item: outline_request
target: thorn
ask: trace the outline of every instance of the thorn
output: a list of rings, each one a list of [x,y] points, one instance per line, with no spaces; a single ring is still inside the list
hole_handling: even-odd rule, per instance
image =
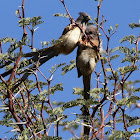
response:
[[[49,81],[52,81],[53,77],[53,74],[52,74],[49,79]]]
[[[34,32],[40,27],[36,27],[38,28],[35,28],[33,32]]]

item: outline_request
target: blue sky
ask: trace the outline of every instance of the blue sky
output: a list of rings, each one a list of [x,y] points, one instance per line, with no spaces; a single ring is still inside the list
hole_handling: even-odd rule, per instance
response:
[[[40,0],[42,1],[34,0],[25,0],[25,17],[42,16],[43,24],[39,25],[39,28],[35,31],[34,38],[34,47],[42,49],[40,42],[43,41],[49,41],[52,39],[58,39],[60,36],[65,26],[69,24],[69,20],[67,18],[57,17],[53,17],[53,14],[58,13],[66,13],[63,6],[59,0]],[[101,9],[101,15],[104,15],[107,21],[104,25],[105,32],[110,26],[115,27],[115,24],[119,24],[118,31],[112,38],[110,44],[110,48],[120,46],[119,40],[123,37],[132,34],[139,35],[138,28],[137,30],[133,30],[129,28],[128,24],[134,22],[138,23],[139,19],[140,7],[140,0],[104,0]],[[15,15],[15,11],[18,9],[22,2],[22,0],[13,1],[9,0],[1,0],[0,5],[0,20],[1,18],[0,27],[0,38],[7,37],[7,36],[16,38],[19,40],[22,36],[22,28],[18,26],[18,19]],[[64,87],[63,93],[61,92],[56,96],[52,97],[52,100],[67,101],[75,99],[78,97],[72,94],[74,87],[83,87],[81,77],[79,80],[77,77],[77,73],[76,68],[62,77],[60,73],[61,71],[61,67],[54,75],[54,79],[51,85],[58,83],[63,83]],[[97,16],[97,3],[93,0],[65,0],[65,3],[71,15],[75,20],[78,16],[78,12],[85,12],[89,14],[93,19]],[[49,74],[47,69],[51,69],[51,66],[61,63],[69,63],[69,61],[76,58],[76,50],[68,56],[61,55],[52,59],[45,64],[41,68],[42,72],[49,78]],[[4,138],[4,136],[11,136],[11,133],[5,134],[9,129],[4,127],[0,126],[0,138]],[[106,39],[104,35],[102,35],[103,45],[104,49],[106,49]],[[92,82],[92,89],[94,86],[95,82],[94,80],[95,76],[93,73]],[[3,50],[6,51],[8,47],[7,45],[3,45]],[[71,137],[70,133],[68,135],[64,133],[64,138]],[[134,79],[138,79],[137,74],[132,75]],[[68,115],[69,113],[78,111],[73,109],[74,110],[67,111]],[[100,65],[97,65],[96,70],[99,71],[100,69]],[[117,63],[117,62],[113,64],[114,69]],[[26,47],[23,51],[27,50],[31,51]],[[27,29],[28,35],[30,37],[29,31]],[[39,80],[44,80],[41,76]],[[128,43],[124,45],[129,45]]]

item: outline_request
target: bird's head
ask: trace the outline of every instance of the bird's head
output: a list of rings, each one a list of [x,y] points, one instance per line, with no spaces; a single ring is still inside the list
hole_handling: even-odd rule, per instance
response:
[[[76,22],[79,23],[87,23],[90,19],[90,17],[87,13],[81,12],[78,14],[81,15],[77,18]]]
[[[98,36],[97,31],[97,27],[92,25],[89,25],[86,29],[85,33],[86,33],[87,36],[91,36],[91,38],[97,37]]]

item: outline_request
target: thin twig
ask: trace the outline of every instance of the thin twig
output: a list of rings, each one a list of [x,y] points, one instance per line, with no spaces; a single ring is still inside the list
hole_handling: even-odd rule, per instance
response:
[[[115,117],[117,112],[118,112],[119,108],[119,106],[116,110],[116,111],[114,111],[113,115],[112,113],[113,119],[113,130],[114,132],[116,127],[114,126],[116,126],[115,122],[116,124]]]
[[[39,67],[37,69],[44,78],[48,81],[48,80],[40,70]]]
[[[19,18],[23,19],[23,18],[20,13],[20,10],[18,8],[17,12],[18,10]],[[30,31],[31,31],[31,28],[27,25],[26,25]]]
[[[56,124],[57,132],[56,136],[58,137],[59,135],[59,121],[57,121],[57,126]]]
[[[101,1],[99,5],[98,3],[97,10],[97,31],[98,39],[99,43],[98,48],[100,47],[101,39],[100,41],[99,30],[99,20],[100,14],[100,10],[102,3]],[[98,49],[97,49],[98,51],[100,50]]]
[[[140,39],[139,37],[136,42],[136,55],[138,55],[138,46]]]
[[[108,60],[111,71],[114,78],[115,80],[116,78],[116,77],[113,70],[110,58],[109,51],[109,45],[110,37],[107,37],[107,51],[106,49],[107,52]]]
[[[14,98],[16,97],[12,95],[15,100],[20,108],[25,118],[27,123],[25,124],[27,124],[29,120],[28,119],[20,103],[17,99],[18,98]]]
[[[25,9],[24,11],[25,0],[23,0],[22,5],[22,18],[25,18]],[[26,32],[25,25],[23,25],[23,30],[25,34]]]
[[[44,100],[42,101],[41,112],[41,116],[43,124],[44,130],[44,134],[47,135],[46,131],[46,127],[45,120],[43,116],[43,110],[44,104]]]
[[[51,123],[50,125],[47,132],[46,133],[47,137],[48,135],[48,134],[52,125]]]
[[[9,103],[8,106],[9,106],[9,110],[11,113],[16,122],[21,122],[20,119],[17,114],[15,108],[14,103],[12,99],[12,96],[13,92],[12,94],[10,90],[7,90],[7,94]],[[22,124],[18,124],[20,130],[20,134],[24,129],[24,128]]]
[[[103,122],[104,116],[103,112],[103,108],[102,106],[100,110],[101,114],[101,122]],[[103,140],[104,136],[104,127],[101,132],[101,140]],[[104,126],[104,123],[103,124]]]
[[[34,33],[34,29],[32,27],[31,34],[31,49],[33,49],[33,39]]]
[[[23,101],[23,106],[25,107],[26,106],[26,102],[23,94],[20,87],[18,87],[18,88],[20,92],[21,97]]]
[[[14,67],[10,76],[8,80],[9,83],[13,78],[15,75],[15,70],[17,67],[20,60],[22,56],[20,54],[16,61],[14,65]],[[24,11],[25,0],[23,0],[22,3],[22,18],[26,17],[25,16],[25,9]],[[23,25],[23,37],[21,38],[25,38],[24,37],[27,33],[25,27],[25,25]],[[23,51],[23,46],[20,46],[20,53],[24,52]]]
[[[60,1],[63,5],[70,19],[71,23],[73,22],[73,19],[70,14],[65,4],[64,0],[60,0]]]
[[[99,129],[93,133],[90,139],[91,140],[95,137],[96,137],[99,132],[105,127],[104,123],[105,121],[111,113],[113,104],[111,101],[110,105],[109,110],[107,114],[104,118],[102,122],[101,121],[101,125]]]
[[[32,92],[28,90],[30,89],[28,89],[26,84],[24,80],[23,83],[25,87],[25,92],[27,93],[28,103],[28,109],[30,106],[30,93]],[[21,77],[19,73],[20,79]]]
[[[122,112],[123,116],[122,114],[123,117],[124,127],[126,131],[128,131],[127,128],[127,124],[125,118],[125,112],[124,114],[125,110],[121,108]]]
[[[100,101],[100,105],[99,103],[95,108],[94,106],[93,111],[91,117],[94,118],[95,114],[98,109],[106,99],[106,95],[104,93],[104,96],[102,100]]]
[[[2,48],[2,42],[0,42],[0,49],[1,55],[3,53]]]
[[[10,76],[8,80],[9,83],[13,78],[15,75],[15,70],[18,66],[20,60],[22,56],[20,54],[16,61],[14,65],[14,67]],[[20,52],[22,52],[22,45],[20,48]]]
[[[41,88],[40,87],[38,78],[37,73],[37,68],[35,73],[34,71],[34,73],[36,80],[37,90],[38,88],[39,93],[41,93]]]
[[[48,99],[48,103],[50,106],[52,110],[53,110],[53,109],[50,99],[50,81],[48,81],[48,91],[49,95]]]

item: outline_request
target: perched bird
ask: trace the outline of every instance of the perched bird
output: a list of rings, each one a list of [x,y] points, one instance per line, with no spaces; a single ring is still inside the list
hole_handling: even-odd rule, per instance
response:
[[[89,26],[88,26],[85,32],[87,36],[87,38],[83,37],[82,40],[79,41],[78,46],[76,61],[76,65],[78,74],[78,78],[82,76],[83,76],[83,82],[85,86],[84,86],[84,90],[87,91],[91,90],[90,89],[90,83],[91,75],[94,70],[96,65],[99,60],[99,55],[98,48],[101,52],[102,46],[102,42],[100,39],[100,47],[99,45],[99,41],[97,32],[97,28],[95,26],[91,25]]]
[[[36,52],[33,52],[22,55],[25,57],[33,57],[28,60],[28,64],[32,64],[33,62],[37,62],[39,59],[40,65],[41,65],[50,59],[55,56],[58,56],[60,54],[64,54],[66,55],[70,53],[76,48],[77,44],[78,41],[81,35],[81,32],[84,32],[86,28],[87,24],[87,23],[90,19],[88,14],[83,12],[80,12],[79,15],[80,15],[77,19],[73,24],[69,24],[64,30],[61,36],[58,40],[56,44],[53,46],[48,48],[42,49]],[[9,69],[11,70],[4,72],[6,73],[1,74],[2,77],[4,77],[10,74],[12,74],[11,73],[13,69]],[[36,67],[37,66],[33,64],[28,68],[32,68],[32,69]],[[20,68],[24,67],[22,66],[18,67]],[[13,60],[9,62],[10,64]],[[3,67],[2,65],[1,67]]]
[[[58,44],[57,42],[54,46],[44,49],[40,50],[36,52],[33,52],[25,54],[24,53],[24,57],[33,57],[28,60],[28,64],[32,64],[28,69],[24,70],[24,73],[21,79],[15,85],[12,90],[16,89],[22,82],[26,80],[29,75],[36,69],[36,65],[35,62],[38,62],[39,66],[40,66],[50,59],[55,56],[58,56],[60,54],[64,54],[66,55],[72,52],[76,47],[80,37],[81,37],[81,35],[86,29],[87,24],[90,19],[89,15],[87,13],[81,12],[80,11],[80,15],[77,19],[73,24],[69,24],[64,30],[61,36],[58,40]],[[11,70],[4,72],[6,73],[1,74],[2,77],[4,77],[10,74],[15,69],[9,69]],[[22,68],[22,66],[19,66],[19,68]],[[34,61],[34,64],[31,63],[33,63]]]
[[[66,55],[70,53],[76,48],[77,44],[78,41],[81,35],[81,30],[85,31],[87,24],[90,19],[89,15],[87,13],[81,12],[78,14],[80,15],[75,22],[75,23],[70,24],[67,26],[65,28],[61,36],[58,40],[56,44],[53,46],[52,47],[40,50],[41,53],[41,51],[44,52],[41,50],[45,50],[44,53],[46,53],[47,56],[47,50],[49,50],[49,53],[53,51],[58,55],[59,54],[64,54]],[[30,53],[29,52],[26,56],[29,55],[30,57]],[[34,51],[32,54],[31,52],[32,56],[33,54],[34,53],[37,53],[35,52]]]
[[[81,30],[82,29],[84,31],[85,31],[87,24],[88,21],[90,20],[89,15],[83,12],[78,13],[80,14],[80,15],[75,22],[76,24],[71,25],[73,24],[71,24],[66,27],[63,32],[61,37],[59,38],[60,42],[56,44],[55,43],[54,50],[55,51],[59,54],[61,53],[66,55],[70,53],[76,48],[77,44],[78,41],[81,35]],[[80,28],[76,25],[78,25],[82,28],[81,29]]]
[[[78,47],[76,61],[76,65],[78,74],[78,78],[82,76],[83,76],[84,94],[84,99],[86,100],[90,99],[90,95],[87,93],[90,91],[91,75],[95,68],[97,63],[99,60],[99,51],[101,51],[102,47],[102,42],[98,37],[97,28],[95,26],[91,25],[89,26],[88,26],[85,32],[85,33],[87,36],[88,37],[83,36],[80,40],[78,44]],[[85,106],[83,106],[83,111],[82,111],[84,116],[89,116],[89,112],[87,107]],[[89,135],[90,128],[88,127],[84,127],[84,134]],[[88,121],[86,120],[83,121],[86,123],[88,123]]]

